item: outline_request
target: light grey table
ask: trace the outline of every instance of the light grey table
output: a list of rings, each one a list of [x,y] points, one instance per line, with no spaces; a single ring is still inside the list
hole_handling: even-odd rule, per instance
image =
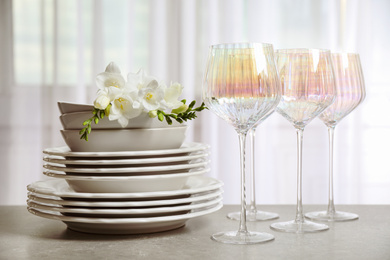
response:
[[[272,233],[275,237],[274,241],[262,244],[250,245],[228,245],[215,242],[209,238],[212,233],[219,231],[237,230],[239,222],[230,220],[225,217],[228,212],[238,210],[238,206],[229,205],[217,212],[209,215],[189,220],[185,227],[176,230],[154,234],[140,235],[95,235],[70,231],[63,222],[38,217],[28,213],[25,206],[0,206],[0,259],[124,259],[243,259],[382,259],[390,259],[390,205],[381,205],[337,206],[336,209],[359,213],[360,219],[355,221],[330,224],[330,230],[318,233],[304,234],[296,234],[276,232],[271,230],[269,226],[273,221],[248,223],[248,229]],[[272,206],[259,206],[260,209],[279,213],[281,218],[275,221],[282,221],[293,219],[295,211],[295,206],[289,205]],[[313,210],[323,210],[325,206],[304,205],[305,212]]]

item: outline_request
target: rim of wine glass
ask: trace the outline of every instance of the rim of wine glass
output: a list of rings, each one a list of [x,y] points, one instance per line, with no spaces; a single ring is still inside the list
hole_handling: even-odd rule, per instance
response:
[[[256,46],[260,46],[264,48],[272,48],[273,50],[273,45],[269,43],[250,42],[240,42],[236,43],[223,43],[212,45],[209,47],[212,49],[229,49],[238,48],[236,49],[243,48],[247,48]]]
[[[287,49],[277,49],[276,48],[275,53],[292,54],[304,54],[309,53],[312,51],[317,51],[321,53],[327,53],[331,54],[331,50],[327,49],[323,49],[309,48],[291,48]]]
[[[331,55],[342,55],[353,56],[357,57],[361,58],[360,57],[359,53],[348,52],[344,52],[340,51],[341,52],[336,51],[338,52],[331,52]]]

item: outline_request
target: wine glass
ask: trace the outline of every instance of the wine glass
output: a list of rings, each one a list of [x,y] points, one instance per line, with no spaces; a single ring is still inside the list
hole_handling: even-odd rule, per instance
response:
[[[329,143],[329,198],[327,211],[312,212],[305,214],[305,217],[313,220],[328,221],[345,221],[358,219],[358,214],[336,211],[334,206],[333,181],[333,159],[334,133],[335,127],[340,121],[342,119],[350,113],[362,102],[365,97],[365,89],[363,75],[359,55],[352,53],[332,53],[332,61],[334,69],[336,82],[337,94],[335,102],[324,111],[319,117],[324,123],[328,127]]]
[[[249,138],[250,142],[250,153],[251,151],[250,158],[250,184],[251,188],[249,209],[245,212],[247,212],[246,220],[252,222],[257,221],[261,221],[277,219],[280,216],[276,213],[258,210],[256,205],[255,172],[255,138],[256,130],[257,126],[272,114],[275,110],[272,110],[265,116],[248,131]],[[227,214],[227,218],[234,220],[240,220],[240,216],[241,212],[237,211],[238,212],[231,212]]]
[[[295,220],[285,222],[273,223],[270,227],[274,230],[278,231],[300,233],[321,231],[330,228],[324,224],[319,224],[305,220],[303,213],[302,202],[302,151],[303,133],[305,126],[334,102],[335,96],[335,85],[334,74],[329,50],[309,49],[287,49],[276,51],[276,57],[282,91],[282,98],[276,110],[284,117],[293,124],[296,129],[297,135],[297,201],[296,215]]]
[[[216,241],[224,243],[239,244],[251,244],[269,241],[274,239],[273,235],[267,233],[248,231],[246,223],[245,166],[245,143],[248,130],[275,108],[279,102],[280,98],[280,87],[277,69],[275,63],[273,47],[271,44],[251,43],[233,43],[229,44],[211,45],[203,85],[203,99],[209,109],[234,127],[239,137],[240,157],[241,205],[240,221],[238,231],[221,232],[214,234],[211,238]]]

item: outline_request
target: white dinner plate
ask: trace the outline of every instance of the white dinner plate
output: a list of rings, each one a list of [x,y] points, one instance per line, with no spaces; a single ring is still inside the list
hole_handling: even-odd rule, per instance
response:
[[[209,154],[203,151],[188,155],[177,156],[167,157],[147,158],[129,159],[116,159],[98,160],[100,159],[94,160],[83,159],[79,160],[70,158],[69,159],[59,156],[46,156],[42,159],[46,162],[57,164],[68,165],[81,165],[86,166],[90,165],[94,167],[99,166],[110,166],[133,165],[142,165],[147,166],[159,164],[166,164],[170,163],[181,162],[185,163],[192,160],[201,159],[209,156]]]
[[[180,148],[176,149],[157,150],[137,151],[129,151],[107,152],[72,152],[69,147],[66,146],[53,148],[48,148],[43,150],[43,153],[50,155],[54,155],[66,157],[82,157],[95,158],[104,157],[102,158],[111,157],[123,158],[130,157],[136,157],[140,156],[145,157],[152,157],[168,155],[173,155],[189,153],[209,149],[210,146],[206,144],[193,142],[191,143],[184,143]]]
[[[32,200],[28,200],[27,203],[28,206],[34,208],[47,211],[54,211],[62,213],[71,216],[78,216],[93,217],[119,217],[123,218],[132,217],[149,217],[167,215],[174,215],[189,211],[214,205],[222,201],[222,196],[218,196],[212,199],[199,201],[186,205],[180,205],[160,207],[134,208],[108,209],[97,209],[74,207],[64,207],[56,205],[40,203]]]
[[[176,215],[158,217],[142,218],[93,218],[77,217],[65,216],[58,212],[40,210],[28,207],[29,212],[38,216],[50,219],[63,221],[70,229],[81,232],[103,234],[136,234],[151,233],[172,230],[184,226],[187,220],[197,217],[212,213],[222,208],[223,204],[222,201],[214,206],[191,211],[191,213]]]
[[[223,182],[214,178],[203,176],[193,176],[188,178],[187,182],[181,189],[170,191],[155,191],[149,192],[127,193],[80,193],[72,189],[64,179],[51,179],[32,183],[27,186],[27,190],[35,193],[66,198],[91,199],[147,199],[151,200],[159,198],[166,198],[184,195],[190,195],[213,190],[217,189],[223,186]]]
[[[177,205],[196,202],[204,200],[209,200],[221,195],[224,191],[220,188],[210,191],[202,192],[193,194],[188,197],[180,198],[172,198],[153,200],[127,200],[129,199],[118,201],[103,201],[79,200],[81,199],[75,200],[63,199],[57,196],[43,195],[36,193],[28,192],[28,199],[35,202],[43,204],[48,204],[62,206],[74,207],[95,208],[110,208],[151,207],[162,206]]]
[[[132,174],[132,175],[137,174],[146,174],[154,172],[161,174],[166,173],[171,173],[179,171],[183,171],[197,168],[201,167],[205,167],[211,161],[199,159],[186,164],[171,165],[163,166],[136,167],[127,167],[123,168],[121,167],[99,168],[87,168],[81,167],[83,168],[71,167],[64,167],[53,165],[49,163],[42,166],[48,170],[55,171],[59,171],[76,174],[121,174],[125,175]]]
[[[148,175],[126,176],[91,176],[69,175],[59,172],[48,170],[43,172],[44,175],[56,178],[64,178],[72,189],[78,192],[105,193],[116,193],[143,192],[166,191],[180,190],[185,184],[188,178],[192,176],[204,174],[209,172],[210,168],[198,168],[196,169],[192,169],[188,172],[171,174]]]

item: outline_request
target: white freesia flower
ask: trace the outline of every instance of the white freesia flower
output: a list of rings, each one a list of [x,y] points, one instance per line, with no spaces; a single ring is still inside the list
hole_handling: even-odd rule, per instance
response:
[[[141,69],[136,73],[129,73],[127,76],[127,85],[128,87],[133,88],[141,89],[147,86],[153,81],[158,81],[153,77],[148,75],[144,72],[145,71]]]
[[[112,61],[106,68],[105,72],[103,72],[97,75],[96,80],[97,87],[101,90],[103,90],[110,87],[123,88],[125,85],[125,80],[121,74],[119,67],[114,63]]]
[[[153,80],[147,85],[139,89],[138,96],[138,98],[143,107],[148,111],[152,110],[163,109],[164,107],[164,90],[162,86],[160,86],[156,80]]]
[[[183,87],[181,84],[177,83],[173,83],[169,87],[165,89],[164,101],[165,106],[170,109],[175,109],[180,107],[184,104],[182,102],[178,100],[182,93]]]
[[[139,105],[139,102],[136,102],[137,94],[136,92],[132,92],[128,93],[126,92],[116,96],[112,102],[112,107],[111,105],[109,116],[109,120],[118,120],[119,124],[123,127],[127,126],[129,120],[138,116],[142,113],[142,109]]]

